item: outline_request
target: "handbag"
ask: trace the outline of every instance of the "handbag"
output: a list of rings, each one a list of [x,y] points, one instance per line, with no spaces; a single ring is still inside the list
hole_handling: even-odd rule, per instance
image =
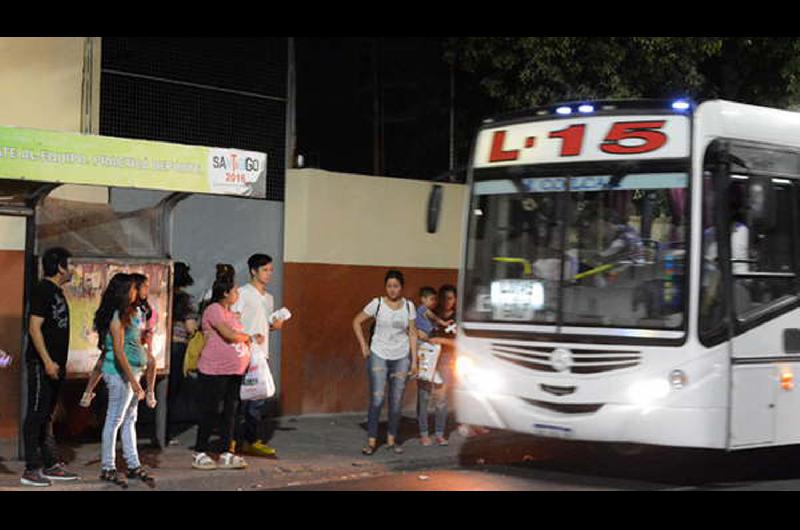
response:
[[[275,395],[276,389],[274,381],[265,355],[261,352],[259,348],[253,345],[251,351],[251,355],[250,364],[243,378],[240,390],[240,399],[245,401],[262,400],[269,398]]]

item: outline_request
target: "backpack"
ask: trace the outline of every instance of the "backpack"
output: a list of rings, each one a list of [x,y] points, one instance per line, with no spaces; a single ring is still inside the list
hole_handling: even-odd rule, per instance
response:
[[[205,340],[203,331],[199,328],[188,342],[184,358],[183,367],[183,372],[184,376],[187,376],[189,372],[196,372],[200,356],[205,345]]]
[[[379,313],[380,307],[381,307],[382,297],[377,298],[378,302],[377,308],[374,316],[373,317],[373,323],[371,324],[370,331],[369,346],[371,350],[372,342],[377,322],[377,317]],[[410,317],[410,311],[409,304],[408,300],[404,299],[406,310]]]

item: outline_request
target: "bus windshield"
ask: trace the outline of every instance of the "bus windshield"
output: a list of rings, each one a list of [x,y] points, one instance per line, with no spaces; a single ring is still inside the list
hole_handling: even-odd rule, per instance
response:
[[[651,165],[604,167],[602,171],[531,173],[518,166],[474,171],[465,275],[464,321],[527,323],[560,326],[610,327],[673,330],[684,327],[686,290],[684,276],[688,228],[688,164],[675,165],[668,170]]]

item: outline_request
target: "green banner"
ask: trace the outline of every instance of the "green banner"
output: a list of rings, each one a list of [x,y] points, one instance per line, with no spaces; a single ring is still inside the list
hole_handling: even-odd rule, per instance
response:
[[[233,149],[194,146],[52,131],[4,127],[0,127],[0,178],[69,184],[91,185],[241,196],[260,198],[266,197],[266,177],[267,155],[263,153]]]

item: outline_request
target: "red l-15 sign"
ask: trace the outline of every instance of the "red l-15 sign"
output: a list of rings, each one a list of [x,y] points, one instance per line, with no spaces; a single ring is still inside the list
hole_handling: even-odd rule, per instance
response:
[[[649,116],[583,117],[574,119],[530,122],[489,129],[480,132],[476,146],[474,167],[481,168],[511,165],[584,161],[603,161],[629,159],[676,158],[688,157],[690,150],[689,120],[686,116],[666,115]]]

